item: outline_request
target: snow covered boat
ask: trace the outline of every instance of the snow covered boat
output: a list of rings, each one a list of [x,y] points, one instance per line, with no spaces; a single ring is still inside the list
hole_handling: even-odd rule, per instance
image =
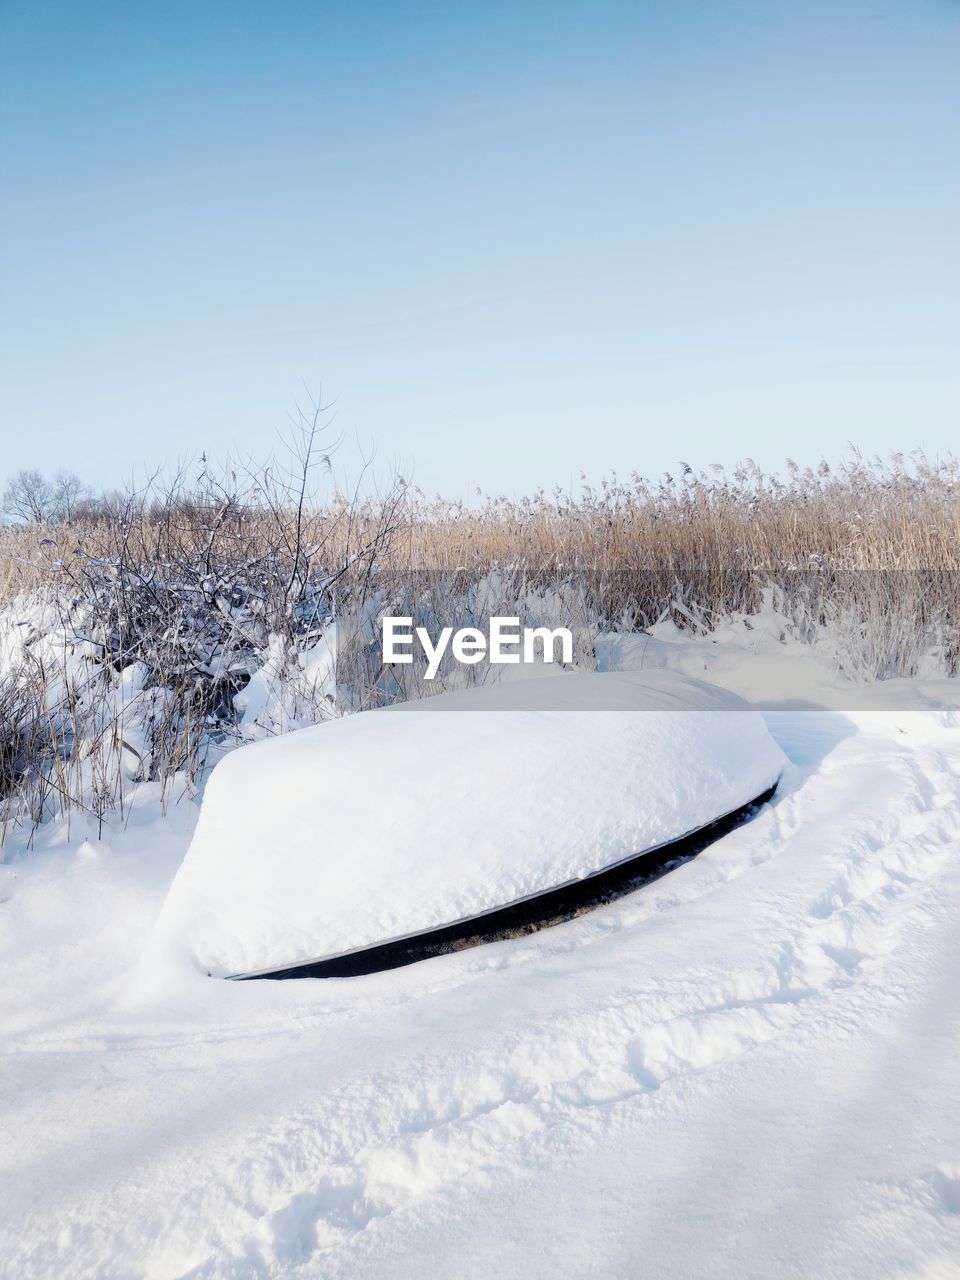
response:
[[[239,749],[217,765],[207,785],[195,837],[167,897],[158,926],[161,944],[189,957],[211,976],[240,977],[361,972],[377,967],[377,955],[412,939],[448,934],[594,877],[695,834],[773,792],[785,763],[761,716],[735,695],[671,671],[561,675],[551,678],[511,681],[355,715]]]

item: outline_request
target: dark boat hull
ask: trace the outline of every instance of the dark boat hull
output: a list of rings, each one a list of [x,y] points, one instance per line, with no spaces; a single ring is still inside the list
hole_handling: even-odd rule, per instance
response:
[[[690,859],[750,817],[775,794],[779,780],[747,804],[678,839],[630,857],[586,877],[486,913],[405,938],[388,941],[361,950],[265,972],[235,975],[236,980],[356,977],[403,967],[429,958],[555,925],[643,886]]]

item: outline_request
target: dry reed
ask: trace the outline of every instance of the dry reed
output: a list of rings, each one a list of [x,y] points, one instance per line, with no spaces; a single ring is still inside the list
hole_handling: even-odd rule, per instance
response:
[[[801,469],[789,461],[782,476],[766,475],[751,463],[733,471],[681,469],[655,483],[638,476],[521,500],[480,496],[474,505],[432,500],[395,478],[381,490],[337,487],[319,442],[318,409],[300,425],[285,463],[184,476],[89,506],[68,524],[0,526],[0,609],[7,620],[7,653],[0,638],[0,800],[6,794],[1,823],[25,814],[34,825],[51,813],[84,807],[98,817],[123,802],[125,785],[148,779],[192,789],[216,744],[239,740],[236,697],[271,656],[279,680],[296,692],[304,655],[336,618],[343,621],[337,681],[343,711],[411,695],[415,690],[385,677],[375,648],[375,620],[382,611],[409,613],[427,624],[464,625],[492,612],[518,613],[535,624],[552,610],[575,610],[586,642],[601,629],[642,629],[669,612],[681,626],[709,627],[733,613],[754,613],[771,583],[800,630],[840,622],[857,638],[864,670],[877,677],[913,673],[921,655],[935,645],[942,671],[954,675],[960,662],[960,469],[954,460],[932,462],[922,455],[867,461],[855,452],[840,468]],[[301,718],[330,713],[303,685]],[[132,701],[122,685],[136,671]],[[17,611],[34,620],[18,632]]]

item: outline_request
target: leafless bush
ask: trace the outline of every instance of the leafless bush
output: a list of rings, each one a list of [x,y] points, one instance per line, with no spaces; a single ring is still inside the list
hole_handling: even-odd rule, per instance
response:
[[[86,524],[52,524],[6,531],[8,585],[20,587],[11,616],[24,612],[24,630],[0,645],[2,735],[0,739],[0,795],[36,823],[49,813],[80,806],[101,814],[122,804],[125,782],[153,781],[163,789],[194,787],[212,752],[243,735],[238,696],[268,665],[271,687],[296,719],[313,720],[334,711],[327,691],[304,671],[302,659],[347,604],[361,608],[374,570],[403,519],[403,486],[395,480],[377,492],[367,460],[360,479],[347,491],[336,483],[322,406],[298,420],[285,449],[266,465],[231,466],[216,472],[204,459],[197,474],[179,473],[129,492]],[[248,726],[253,734],[274,729],[273,723]]]

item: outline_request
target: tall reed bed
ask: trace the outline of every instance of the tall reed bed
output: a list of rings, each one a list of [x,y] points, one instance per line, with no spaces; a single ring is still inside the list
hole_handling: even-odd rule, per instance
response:
[[[383,672],[377,646],[377,620],[385,612],[410,615],[427,626],[472,624],[498,612],[577,628],[579,664],[591,665],[593,639],[602,630],[642,630],[668,615],[682,628],[707,630],[732,614],[753,614],[770,588],[800,639],[836,632],[860,673],[877,678],[913,674],[926,654],[948,675],[960,667],[960,468],[917,455],[869,461],[855,453],[839,468],[801,469],[788,461],[782,475],[766,475],[751,463],[729,473],[686,466],[654,483],[640,475],[517,500],[479,495],[472,504],[430,500],[395,476],[377,487],[367,466],[353,487],[337,481],[318,409],[299,423],[285,453],[262,466],[199,468],[87,506],[68,524],[0,526],[0,829],[80,808],[99,818],[122,805],[132,785],[152,780],[169,799],[194,792],[215,755],[239,741],[425,691],[413,671]]]

